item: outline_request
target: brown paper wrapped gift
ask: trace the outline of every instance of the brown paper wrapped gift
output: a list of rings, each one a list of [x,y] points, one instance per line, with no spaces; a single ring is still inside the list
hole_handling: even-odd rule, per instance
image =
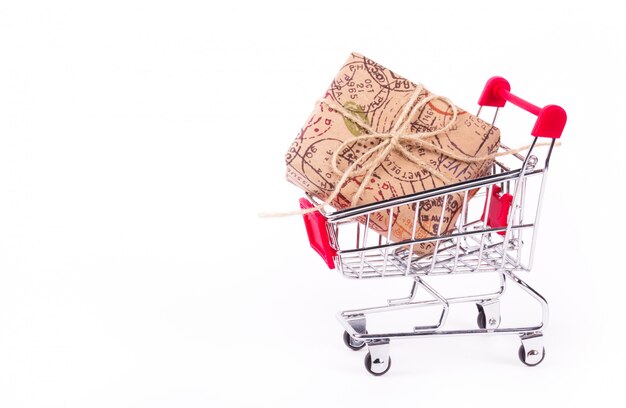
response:
[[[435,97],[423,87],[401,77],[364,56],[354,53],[347,60],[286,154],[287,179],[310,194],[323,200],[330,198],[343,175],[333,170],[333,156],[336,151],[336,166],[343,173],[352,165],[356,168],[364,166],[385,148],[371,153],[384,139],[366,136],[372,132],[393,135],[401,121],[406,134],[439,133],[423,139],[423,143],[413,143],[409,140],[400,141],[400,145],[420,162],[407,157],[400,148],[389,149],[366,181],[364,173],[347,177],[331,205],[337,209],[366,204],[415,193],[487,175],[492,164],[491,160],[470,161],[497,152],[500,137],[499,130],[478,118],[452,105],[446,98]],[[441,220],[443,200],[425,200],[420,203],[415,235],[413,231],[415,206],[403,206],[394,213],[390,237],[394,242],[432,237],[438,232],[445,234],[453,231],[463,198],[458,194],[450,194]],[[372,214],[369,226],[381,234],[387,234],[390,213],[381,211]],[[423,254],[432,253],[434,246],[430,241],[415,245],[414,251]],[[406,118],[401,118],[408,102],[419,108]],[[353,200],[362,183],[366,183],[360,196]],[[358,124],[369,125],[368,130]]]

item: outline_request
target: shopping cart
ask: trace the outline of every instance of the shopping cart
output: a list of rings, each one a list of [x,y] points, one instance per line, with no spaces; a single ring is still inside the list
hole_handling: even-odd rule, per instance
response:
[[[550,105],[540,108],[510,93],[510,84],[502,77],[493,77],[487,83],[479,100],[478,116],[484,107],[495,107],[492,125],[507,101],[536,115],[537,119],[531,134],[534,138],[525,156],[517,153],[503,156],[494,162],[490,175],[484,177],[392,199],[334,212],[323,210],[303,215],[311,246],[319,253],[330,268],[337,268],[347,278],[364,279],[406,277],[413,281],[409,295],[405,298],[388,300],[386,305],[340,312],[337,316],[344,329],[344,342],[352,350],[368,347],[365,363],[366,369],[373,375],[384,375],[391,366],[389,347],[391,339],[400,339],[433,336],[480,334],[516,334],[522,339],[518,357],[525,365],[534,366],[542,362],[545,355],[542,332],[548,321],[548,305],[543,297],[515,274],[532,269],[541,205],[550,157],[556,141],[561,135],[566,122],[566,112],[558,106]],[[512,282],[540,305],[541,321],[535,324],[518,327],[500,327],[500,299],[508,282]],[[375,333],[367,329],[367,315],[427,306],[440,308],[437,322],[418,326],[407,331]],[[449,198],[462,197],[460,213],[453,230],[443,233],[440,225],[434,237],[414,239],[421,205],[436,200],[442,204],[441,220]],[[490,272],[498,282],[497,288],[486,293],[445,296],[425,281],[435,276],[482,275]],[[475,303],[478,309],[477,328],[461,329],[445,329],[451,304]],[[394,217],[404,205],[415,210],[412,239],[394,243],[390,238]],[[390,221],[386,235],[368,227],[378,212]],[[434,251],[429,255],[420,255],[414,251],[415,245],[428,242],[434,244]],[[300,200],[301,208],[309,208],[319,203],[312,196]],[[550,140],[547,149],[535,149],[539,136]],[[416,299],[423,292],[428,295],[428,299]],[[502,144],[500,150],[510,150]]]

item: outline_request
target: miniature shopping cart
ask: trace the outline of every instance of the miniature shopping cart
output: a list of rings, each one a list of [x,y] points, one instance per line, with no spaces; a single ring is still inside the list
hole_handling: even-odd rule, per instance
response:
[[[322,210],[306,214],[304,218],[311,245],[322,257],[331,269],[336,267],[346,277],[360,279],[407,277],[413,281],[409,295],[405,298],[389,300],[386,305],[340,312],[337,317],[344,328],[344,342],[351,349],[369,348],[365,360],[366,369],[373,375],[384,375],[390,368],[389,344],[391,340],[429,336],[480,334],[516,334],[522,339],[518,357],[525,365],[534,366],[542,362],[545,355],[542,332],[548,321],[548,304],[542,296],[518,277],[517,273],[531,271],[542,200],[550,157],[556,141],[560,137],[566,122],[566,112],[558,106],[550,105],[540,108],[510,93],[510,84],[502,77],[493,77],[487,83],[479,100],[479,116],[483,107],[495,108],[492,124],[507,101],[536,115],[537,119],[531,134],[534,138],[525,156],[517,153],[503,156],[495,161],[488,176],[409,195],[335,212]],[[535,324],[501,328],[500,301],[508,281],[518,287],[540,305],[541,321]],[[443,202],[441,220],[447,203],[453,196],[462,197],[460,213],[453,230],[442,233],[440,226],[435,236],[415,239],[420,205],[428,200]],[[437,307],[438,320],[403,331],[375,333],[367,326],[367,315],[419,307]],[[437,276],[483,276],[490,272],[498,283],[497,287],[484,293],[447,296],[436,290],[426,281]],[[477,326],[465,329],[448,329],[446,324],[451,304],[475,303],[478,309]],[[412,240],[394,242],[390,238],[394,218],[403,206],[410,206],[415,212]],[[386,233],[379,233],[368,227],[379,212],[390,222]],[[413,248],[420,243],[432,243],[434,250],[430,255],[419,255]],[[300,200],[301,208],[310,208],[318,202],[312,197]],[[550,141],[546,149],[536,148],[539,136]],[[502,144],[500,150],[510,150]]]

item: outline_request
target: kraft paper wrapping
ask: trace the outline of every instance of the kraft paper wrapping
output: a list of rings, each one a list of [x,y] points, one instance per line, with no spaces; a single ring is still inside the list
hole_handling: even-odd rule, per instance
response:
[[[389,132],[403,108],[416,89],[417,85],[363,56],[353,52],[338,74],[323,98],[338,103],[372,126],[378,132]],[[331,158],[342,142],[366,133],[359,125],[322,103],[318,103],[310,117],[286,154],[287,180],[323,201],[330,196],[341,176],[333,172]],[[394,149],[375,171],[357,205],[367,204],[440,187],[446,183],[415,165]],[[436,236],[440,222],[442,235],[453,231],[464,197],[460,194],[450,194],[442,217],[443,198],[425,200],[420,203],[415,235],[412,235],[416,206],[404,205],[394,212],[391,230],[391,240],[395,242]],[[447,132],[424,139],[445,150],[469,157],[482,157],[498,150],[500,130],[459,108],[457,120]],[[405,147],[413,154],[428,162],[454,183],[488,175],[491,167],[492,160],[467,163],[410,143],[403,143]],[[445,102],[435,99],[427,104],[410,119],[412,133],[425,132],[443,128],[452,118],[451,107]],[[371,139],[364,142],[355,142],[339,154],[339,170],[344,170],[376,143]],[[363,181],[363,175],[349,178],[332,204],[337,209],[349,208],[352,198]],[[389,223],[389,211],[379,211],[371,215],[369,227],[386,237]],[[421,254],[433,253],[434,242],[415,244],[414,251]],[[424,87],[417,101],[431,94]]]

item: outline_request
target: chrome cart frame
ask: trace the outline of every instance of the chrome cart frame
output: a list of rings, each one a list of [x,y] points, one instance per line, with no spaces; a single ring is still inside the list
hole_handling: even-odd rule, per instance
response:
[[[548,305],[544,297],[518,277],[518,273],[531,271],[537,239],[537,232],[550,158],[557,138],[561,135],[566,119],[565,111],[556,105],[539,108],[510,93],[510,86],[504,78],[494,77],[488,81],[479,101],[479,116],[483,106],[495,107],[494,124],[499,110],[507,101],[537,115],[532,144],[525,155],[514,153],[494,162],[490,176],[332,213],[323,211],[304,215],[312,246],[326,259],[330,266],[334,265],[345,277],[359,279],[406,277],[413,281],[408,297],[388,300],[387,305],[342,311],[336,316],[344,329],[344,342],[351,349],[369,348],[365,361],[366,370],[375,375],[382,375],[390,369],[389,345],[391,340],[427,336],[513,334],[520,336],[519,358],[526,365],[535,366],[544,360],[543,331],[549,320]],[[416,237],[420,205],[430,200],[443,202],[440,220],[444,217],[447,201],[453,196],[462,198],[462,205],[453,230],[443,233],[439,224],[436,236],[393,243],[390,238],[394,215],[404,206],[411,206],[415,213],[412,238]],[[409,331],[373,333],[368,331],[367,315],[412,308],[437,306],[442,310],[437,322],[416,326]],[[519,288],[540,305],[541,321],[531,325],[501,327],[500,298],[504,295],[507,282]],[[426,282],[433,276],[477,275],[487,273],[496,274],[500,285],[492,292],[459,296],[446,296]],[[478,328],[446,329],[446,323],[452,304],[475,303],[478,309]],[[385,236],[367,227],[376,213],[383,213],[390,223]],[[416,245],[428,242],[435,244],[430,255],[421,255],[414,250]],[[538,137],[547,137],[550,141],[541,158],[536,148]],[[505,206],[504,223],[493,222],[490,212],[501,211]],[[423,291],[430,299],[417,300],[417,295]],[[507,146],[501,145],[501,150],[508,150]]]

